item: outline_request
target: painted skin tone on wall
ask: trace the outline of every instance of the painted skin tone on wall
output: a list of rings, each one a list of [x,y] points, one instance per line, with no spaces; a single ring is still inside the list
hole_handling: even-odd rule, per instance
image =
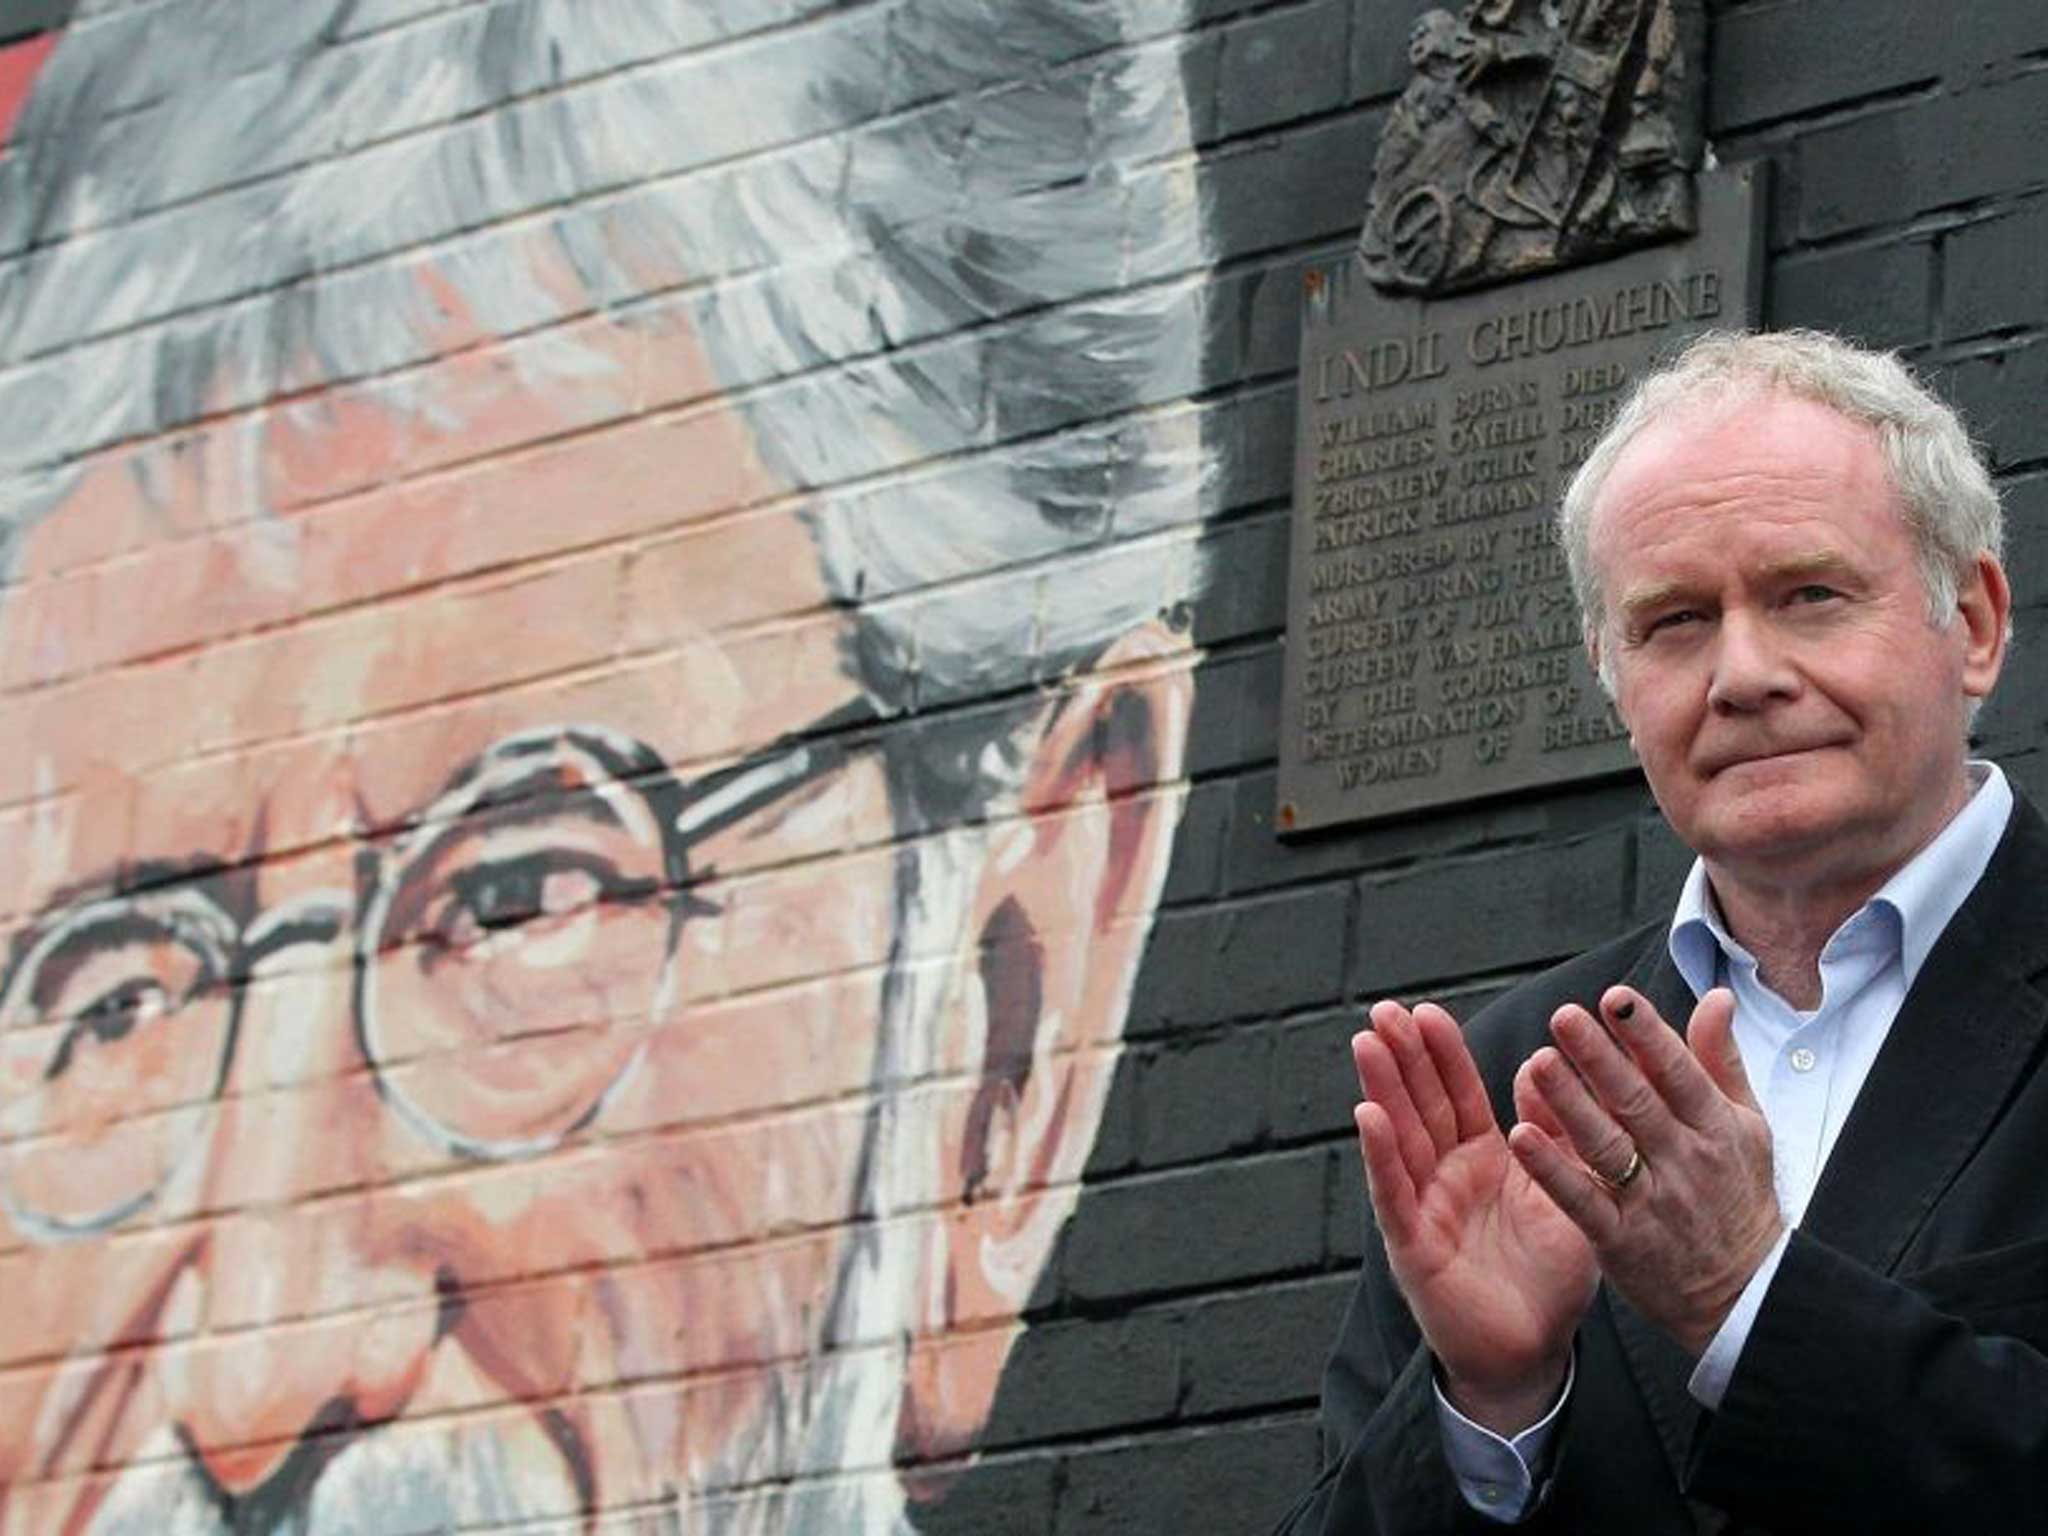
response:
[[[171,456],[147,481],[120,457],[96,467],[22,543],[0,630],[11,735],[29,744],[8,798],[60,786],[8,825],[22,879],[3,1045],[7,1410],[0,1414],[0,1531],[382,1528],[662,1505],[695,1487],[787,1471],[782,1428],[820,1350],[873,1118],[876,1027],[900,929],[890,792],[879,753],[858,750],[797,770],[784,752],[728,785],[720,769],[855,702],[809,537],[685,333],[586,335],[618,379],[653,366],[707,404],[677,419],[593,435],[585,464],[504,459],[242,525],[206,450]],[[1031,727],[1030,817],[1005,832],[940,951],[906,957],[942,998],[941,1079],[898,1098],[919,1164],[896,1175],[949,1207],[892,1250],[932,1337],[856,1345],[912,1450],[958,1452],[978,1430],[1097,1124],[1177,801],[1107,790],[1176,780],[1189,693],[1184,643],[1147,628]],[[490,408],[454,429],[340,396],[274,414],[260,436],[269,485],[315,493],[445,430],[539,441],[576,424],[573,403],[491,377]],[[975,1110],[993,1007],[973,946],[1006,905],[1037,936],[1035,1064]],[[119,571],[179,544],[201,555],[151,566],[143,609],[81,601],[81,573]],[[121,667],[116,636],[245,635]],[[637,518],[683,537],[571,548]],[[706,781],[754,806],[724,821]]]

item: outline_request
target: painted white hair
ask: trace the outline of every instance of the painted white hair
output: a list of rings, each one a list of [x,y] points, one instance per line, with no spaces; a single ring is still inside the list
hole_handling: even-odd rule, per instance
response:
[[[2004,516],[1988,470],[1958,416],[1891,354],[1865,350],[1828,334],[1798,329],[1766,333],[1711,332],[1694,340],[1669,365],[1642,378],[1565,489],[1556,523],[1582,620],[1589,634],[1599,634],[1606,621],[1605,600],[1590,555],[1590,526],[1607,478],[1626,449],[1648,427],[1693,409],[1737,403],[1762,393],[1779,393],[1817,403],[1875,431],[1907,525],[1915,541],[1931,622],[1945,623],[1954,611],[1960,587],[1980,554],[2002,555]]]
[[[591,308],[628,327],[653,300],[685,304],[725,389],[745,407],[768,465],[801,492],[827,586],[852,612],[846,666],[882,712],[935,711],[931,722],[886,734],[903,817],[954,831],[898,854],[899,932],[882,1023],[857,1238],[830,1308],[828,1339],[764,1434],[777,1449],[738,1477],[796,1476],[777,1496],[851,1500],[815,1528],[883,1529],[900,1515],[887,1384],[829,1341],[902,1338],[914,1261],[888,1234],[940,1195],[915,1183],[936,1127],[898,1102],[933,1066],[946,987],[908,962],[957,949],[978,829],[959,825],[1019,772],[1012,725],[1045,683],[1197,592],[1196,538],[1211,489],[1197,410],[1207,266],[1181,72],[1186,0],[959,0],[642,3],[506,0],[441,9],[347,0],[82,0],[0,163],[0,564],[36,517],[56,514],[88,454],[338,383],[363,382],[401,409],[447,413],[431,393],[439,288],[452,289],[536,385],[566,389],[598,362],[553,333]],[[779,1514],[703,1514],[701,1528],[771,1529]],[[573,294],[535,271],[537,244],[576,274]],[[820,1480],[845,1467],[877,1469],[836,1495]],[[257,469],[247,512],[267,510]]]
[[[828,589],[854,610],[847,666],[884,713],[1002,693],[1057,676],[1195,592],[1206,458],[1187,398],[1200,384],[1204,263],[1181,65],[1185,0],[913,0],[906,5],[584,4],[574,0],[497,0],[391,24],[421,8],[347,0],[197,0],[151,7],[87,0],[42,73],[0,171],[0,537],[11,538],[60,499],[83,454],[340,381],[368,381],[401,409],[445,411],[426,391],[444,284],[487,334],[537,336],[511,353],[534,382],[566,389],[598,362],[548,331],[582,306],[630,327],[651,296],[686,307],[726,388],[747,410],[764,459],[806,502]],[[576,273],[578,295],[535,272],[536,229]],[[970,797],[991,731],[945,777]]]

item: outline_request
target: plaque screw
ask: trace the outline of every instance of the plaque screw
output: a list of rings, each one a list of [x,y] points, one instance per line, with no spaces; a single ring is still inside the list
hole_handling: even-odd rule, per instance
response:
[[[1279,807],[1278,818],[1281,829],[1286,830],[1292,830],[1296,825],[1298,813],[1296,805],[1292,802],[1284,802]]]

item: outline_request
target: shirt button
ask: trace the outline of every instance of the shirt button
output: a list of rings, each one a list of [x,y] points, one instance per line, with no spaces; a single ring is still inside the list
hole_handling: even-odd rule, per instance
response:
[[[1815,1052],[1809,1048],[1802,1046],[1792,1050],[1789,1057],[1790,1064],[1796,1072],[1805,1073],[1813,1070],[1817,1059]]]

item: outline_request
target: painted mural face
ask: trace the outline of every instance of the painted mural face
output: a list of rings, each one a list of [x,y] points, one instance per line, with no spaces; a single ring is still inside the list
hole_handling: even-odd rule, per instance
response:
[[[903,1214],[898,1251],[961,1249],[959,1271],[890,1281],[948,1294],[937,1325],[1015,1314],[1070,1197],[1035,1186],[1076,1176],[1106,1090],[1109,1056],[1086,1049],[1115,1029],[1172,821],[1165,802],[1073,815],[1073,804],[1173,740],[1171,713],[1119,743],[1100,734],[1137,697],[1167,713],[1186,706],[1179,673],[1070,701],[1028,732],[1048,753],[1042,819],[1017,824],[1004,870],[973,881],[965,910],[915,925],[882,750],[861,732],[808,532],[773,504],[636,585],[617,553],[564,557],[557,576],[459,579],[451,591],[245,640],[236,690],[210,664],[149,672],[128,732],[63,688],[30,692],[20,722],[50,778],[96,786],[82,821],[46,817],[0,1006],[10,1333],[67,1345],[15,1391],[5,1423],[9,1531],[171,1529],[426,1529],[643,1503],[798,1470],[806,1424],[791,1402],[867,1352],[889,1438],[960,1441],[985,1409],[1003,1349],[903,1351],[847,1317],[849,1265],[886,1262],[846,1237],[876,1140],[878,1030],[891,988],[935,988],[955,1083],[920,1091],[935,1197],[980,1195],[979,1205]],[[17,564],[29,591],[100,548],[147,547],[165,525],[204,521],[199,475],[148,498],[117,462],[24,540]],[[979,1062],[1002,1006],[983,972],[955,961],[1023,913],[1029,948],[1084,943],[1122,976],[1106,988],[1080,964],[1040,966],[1067,1018],[1028,1022],[1019,1061]],[[557,644],[621,591],[646,659],[462,696],[470,623],[500,649]],[[438,702],[380,726],[152,777],[152,722],[239,738],[281,705],[354,718],[395,692]],[[310,553],[229,539],[198,581],[161,595],[154,622],[213,626],[301,587]],[[350,512],[346,564],[380,561],[432,592],[445,531],[402,498]],[[87,606],[0,606],[7,655],[48,671],[94,650]],[[375,425],[345,416],[271,438],[277,475]],[[727,436],[689,442],[745,466],[761,498],[774,489],[732,416]],[[909,936],[942,945],[920,980],[899,950]],[[423,612],[453,603],[467,620],[423,634]],[[1101,895],[1099,909],[1056,913],[1078,891]],[[1171,642],[1134,636],[1125,662]]]
[[[0,1533],[441,1531],[446,1529],[885,1530],[903,1520],[896,1465],[970,1450],[1093,1143],[1177,813],[1192,654],[1162,623],[1128,623],[1089,645],[1081,673],[1036,695],[976,757],[996,788],[963,825],[917,800],[912,738],[849,672],[858,622],[823,570],[817,519],[751,417],[732,405],[688,311],[579,321],[561,378],[504,366],[451,275],[426,267],[419,290],[448,320],[430,409],[375,390],[325,389],[95,456],[15,540],[0,616],[0,718],[21,749],[0,769],[8,944],[0,1002]],[[539,239],[526,266],[539,290],[573,289],[559,250]],[[591,401],[654,394],[680,407],[594,416]]]

